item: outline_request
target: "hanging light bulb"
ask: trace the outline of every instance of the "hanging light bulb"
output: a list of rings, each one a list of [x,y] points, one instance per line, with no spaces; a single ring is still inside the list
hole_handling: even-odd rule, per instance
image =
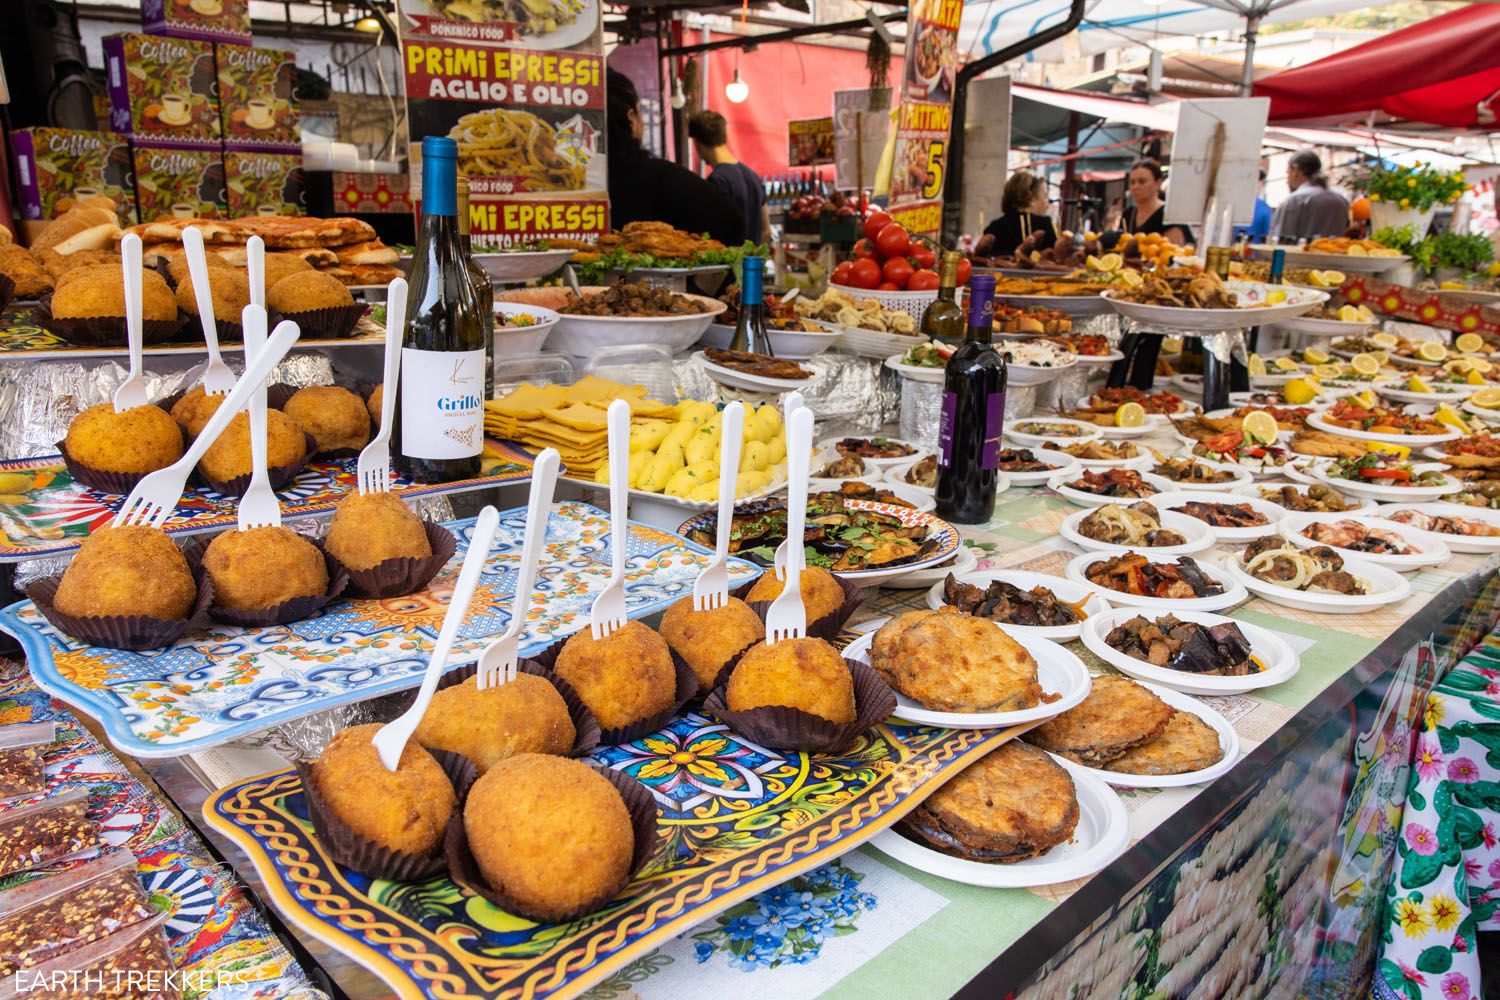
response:
[[[725,87],[725,94],[728,100],[733,103],[743,103],[749,96],[749,86],[740,77],[738,68],[736,68],[733,79]]]
[[[675,110],[680,110],[686,105],[686,96],[683,89],[681,78],[674,75],[673,80],[672,94],[670,100],[671,107]]]

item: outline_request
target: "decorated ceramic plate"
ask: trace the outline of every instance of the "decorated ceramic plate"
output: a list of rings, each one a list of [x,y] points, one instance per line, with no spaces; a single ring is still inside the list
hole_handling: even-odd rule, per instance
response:
[[[1084,626],[1081,636],[1084,646],[1107,663],[1136,679],[1195,695],[1219,696],[1244,693],[1284,682],[1295,675],[1300,666],[1298,655],[1291,645],[1269,629],[1209,612],[1177,611],[1167,612],[1179,620],[1210,627],[1230,623],[1237,626],[1251,646],[1251,655],[1263,668],[1257,672],[1240,676],[1207,675],[1152,664],[1128,655],[1104,641],[1115,627],[1138,616],[1154,621],[1164,616],[1137,608],[1118,608],[1091,618]]]

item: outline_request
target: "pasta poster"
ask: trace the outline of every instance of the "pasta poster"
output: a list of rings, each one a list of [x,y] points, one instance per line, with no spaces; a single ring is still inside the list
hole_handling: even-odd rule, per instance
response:
[[[420,144],[425,135],[448,135],[458,143],[458,169],[471,185],[470,221],[476,244],[509,246],[553,238],[596,236],[608,230],[608,211],[605,133],[604,65],[599,0],[400,0],[403,63],[407,97],[413,195],[420,199]]]
[[[949,139],[953,127],[951,109],[952,93],[957,66],[956,41],[964,0],[916,0],[909,7],[907,37],[908,41],[891,179],[889,213],[914,233],[935,234],[941,227],[943,187],[946,176]]]

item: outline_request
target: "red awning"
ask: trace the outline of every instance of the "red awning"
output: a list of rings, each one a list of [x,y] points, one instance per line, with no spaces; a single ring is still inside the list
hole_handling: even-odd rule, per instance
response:
[[[1500,4],[1473,3],[1302,67],[1285,71],[1255,82],[1254,95],[1271,97],[1270,122],[1301,121],[1352,122],[1375,110],[1396,119],[1444,126],[1489,129],[1500,128]]]

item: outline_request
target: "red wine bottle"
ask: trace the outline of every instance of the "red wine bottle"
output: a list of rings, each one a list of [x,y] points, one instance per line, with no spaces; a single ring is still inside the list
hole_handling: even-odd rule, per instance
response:
[[[936,512],[943,519],[962,524],[986,523],[992,516],[997,491],[1007,378],[1007,364],[992,345],[994,275],[974,275],[969,286],[969,316],[964,340],[945,367],[939,437]]]

